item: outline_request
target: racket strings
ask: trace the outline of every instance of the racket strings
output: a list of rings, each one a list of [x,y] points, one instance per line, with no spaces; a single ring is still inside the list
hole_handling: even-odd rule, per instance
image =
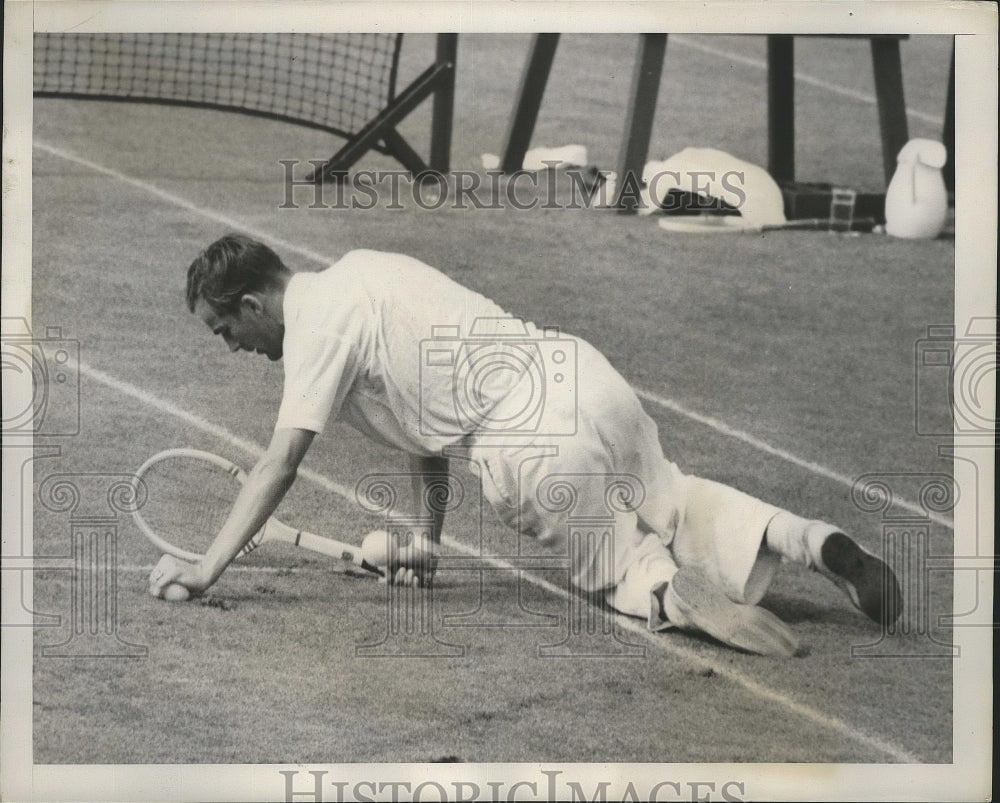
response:
[[[176,547],[200,554],[204,553],[225,522],[241,487],[237,479],[220,466],[193,457],[172,457],[155,462],[142,476],[148,498],[138,513],[154,533]]]

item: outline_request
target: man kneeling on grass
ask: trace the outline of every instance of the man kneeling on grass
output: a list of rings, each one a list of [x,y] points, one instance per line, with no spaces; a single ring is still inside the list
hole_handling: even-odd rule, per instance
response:
[[[417,477],[447,471],[447,451],[458,449],[482,483],[483,495],[505,523],[566,553],[568,514],[564,506],[543,504],[546,478],[572,476],[576,498],[573,516],[607,518],[607,482],[626,475],[639,486],[634,505],[616,505],[610,562],[596,543],[569,551],[572,583],[583,592],[604,592],[606,601],[620,612],[645,619],[652,631],[678,628],[701,631],[735,648],[768,655],[793,655],[799,645],[794,634],[778,617],[758,606],[782,558],[809,566],[837,584],[861,612],[885,626],[897,621],[902,602],[897,580],[885,564],[831,524],[802,518],[725,485],[685,474],[663,455],[655,422],[645,413],[634,391],[597,350],[581,339],[541,331],[419,261],[400,254],[355,250],[319,273],[293,273],[269,247],[245,237],[230,234],[210,245],[189,267],[186,303],[232,351],[245,350],[284,360],[284,390],[273,436],[206,556],[194,565],[164,555],[150,577],[150,591],[157,596],[172,582],[198,593],[210,587],[281,502],[315,436],[332,420],[342,420],[377,441],[407,453]],[[392,582],[427,582],[412,569],[400,568]],[[437,516],[430,537],[439,541],[442,516]],[[530,359],[552,360],[538,371]],[[539,390],[543,370],[548,386]]]

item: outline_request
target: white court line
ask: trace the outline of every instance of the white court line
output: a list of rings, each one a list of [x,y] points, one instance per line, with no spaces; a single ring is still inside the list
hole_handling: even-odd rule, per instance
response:
[[[273,244],[324,266],[332,264],[336,259],[292,242],[276,237],[268,231],[245,224],[216,211],[202,207],[186,199],[163,190],[149,183],[42,142],[36,139],[33,146],[49,153],[131,185],[167,202],[206,218]],[[849,488],[853,488],[854,482],[851,478],[774,446],[713,418],[691,410],[676,402],[649,391],[634,388],[640,397],[740,441]],[[951,520],[937,513],[928,513],[923,506],[900,497],[893,496],[893,504],[921,516],[925,516],[947,528],[954,529]]]
[[[767,71],[769,67],[765,61],[710,46],[684,35],[675,34],[669,37],[670,41],[698,51],[744,65]],[[873,95],[855,90],[797,71],[794,74],[795,80],[808,85],[823,89],[832,93],[873,105],[877,105],[877,98]],[[943,117],[906,107],[906,114],[910,117],[938,126],[943,126],[944,121]]]
[[[729,666],[711,661],[661,635],[650,633],[634,619],[614,614],[620,627],[645,639],[658,649],[676,656],[702,669],[709,669],[760,698],[779,706],[819,726],[840,733],[856,742],[890,756],[901,763],[921,763],[918,758],[901,747],[865,732],[836,717],[828,715],[758,682]],[[255,455],[263,454],[264,446],[240,437],[224,428],[103,371],[81,363],[80,372],[110,388],[139,401],[162,413],[169,414],[221,440]],[[565,588],[553,584],[526,571],[516,569],[504,560],[486,556],[444,534],[441,543],[457,551],[482,560],[502,569],[517,571],[523,579],[563,599],[570,600],[570,592]],[[349,501],[355,501],[353,490],[314,471],[302,469],[299,474]]]
[[[817,475],[853,489],[855,481],[847,475],[841,474],[812,461],[806,460],[757,438],[750,434],[734,428],[719,420],[686,408],[674,401],[654,393],[637,388],[633,388],[638,396],[734,439],[745,443],[761,451],[784,460]],[[892,504],[950,529],[955,528],[952,520],[938,513],[927,511],[923,506],[900,497],[893,495]],[[876,489],[870,489],[874,493],[883,493]]]
[[[54,146],[45,143],[35,138],[33,142],[33,148],[37,148],[70,162],[74,162],[89,169],[133,186],[166,202],[218,223],[232,230],[241,232],[269,242],[283,249],[295,252],[304,257],[323,265],[330,265],[334,260],[327,256],[311,250],[304,246],[284,240],[268,231],[250,226],[246,222],[235,219],[216,211],[198,205],[182,197],[161,189],[151,183],[138,179]]]
[[[242,565],[238,563],[232,563],[226,569],[226,573],[255,573],[287,575],[329,574],[329,569],[318,565],[311,567],[286,567],[262,565]],[[120,572],[144,574],[148,575],[151,570],[151,565],[137,565],[127,564],[114,567]],[[374,578],[377,576],[358,570],[357,577],[370,576]],[[31,567],[37,572],[37,567]]]

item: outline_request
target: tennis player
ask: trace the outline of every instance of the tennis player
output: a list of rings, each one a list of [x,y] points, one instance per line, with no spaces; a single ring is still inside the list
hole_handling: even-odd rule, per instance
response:
[[[407,453],[416,478],[442,473],[459,456],[481,480],[484,496],[506,524],[570,556],[571,582],[584,593],[600,592],[617,611],[644,619],[652,631],[680,628],[701,631],[737,649],[772,655],[794,655],[798,642],[790,628],[759,604],[782,558],[805,565],[837,584],[862,613],[886,626],[901,615],[901,592],[890,568],[832,524],[804,518],[716,482],[686,474],[663,455],[655,422],[645,413],[635,393],[600,352],[582,339],[540,330],[414,258],[398,254],[356,249],[322,272],[292,272],[268,246],[245,237],[230,234],[209,245],[192,263],[187,274],[187,305],[233,351],[245,350],[284,361],[284,390],[270,446],[251,472],[228,518],[203,560],[193,565],[165,555],[150,576],[150,592],[158,596],[169,583],[179,583],[196,593],[210,587],[276,508],[296,477],[296,470],[314,439],[331,421],[342,420],[378,442]],[[597,541],[572,549],[568,544],[568,516],[608,518],[607,489],[619,479],[630,484],[629,500],[613,506],[614,526],[610,551]],[[575,508],[553,504],[547,494],[555,480],[572,483]],[[411,569],[400,569],[393,582],[427,582]],[[431,526],[433,540],[440,540],[441,514]]]

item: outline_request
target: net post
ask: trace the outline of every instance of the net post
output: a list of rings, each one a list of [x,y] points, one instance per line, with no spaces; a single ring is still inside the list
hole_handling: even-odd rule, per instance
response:
[[[794,39],[793,35],[767,35],[768,134],[768,171],[778,184],[793,183],[795,178]]]
[[[434,91],[442,71],[440,65],[434,64],[417,77],[404,91],[354,138],[343,146],[327,163],[322,170],[315,171],[308,179],[314,181],[322,181],[347,170],[414,109]]]
[[[429,163],[431,170],[443,173],[450,171],[450,161],[454,108],[454,99],[458,38],[457,33],[438,33],[436,41],[436,62],[446,68],[441,77],[439,85],[434,94],[432,109],[432,125]]]
[[[530,55],[521,79],[517,104],[508,126],[500,169],[506,173],[512,173],[521,169],[535,126],[549,75],[560,37],[558,33],[537,33],[534,39]]]
[[[625,131],[619,161],[619,187],[637,186],[648,153],[668,35],[664,33],[654,34],[644,32],[641,36],[633,74],[626,119]],[[617,202],[618,212],[633,213],[637,210],[632,205],[624,205],[625,192]]]
[[[419,155],[394,128],[385,130],[383,139],[390,153],[408,170],[415,176],[425,171],[427,167]]]

